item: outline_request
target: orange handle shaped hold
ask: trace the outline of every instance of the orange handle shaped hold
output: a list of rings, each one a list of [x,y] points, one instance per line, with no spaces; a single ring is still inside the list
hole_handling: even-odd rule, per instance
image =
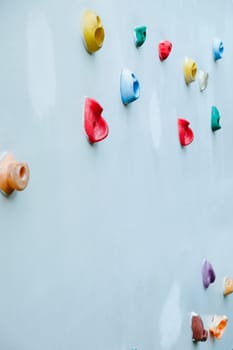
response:
[[[15,157],[10,153],[4,153],[3,157],[0,160],[0,188],[1,192],[5,195],[10,195],[14,190],[21,191],[25,189],[29,181],[29,168],[27,164],[27,163],[20,162],[20,163],[16,161]]]

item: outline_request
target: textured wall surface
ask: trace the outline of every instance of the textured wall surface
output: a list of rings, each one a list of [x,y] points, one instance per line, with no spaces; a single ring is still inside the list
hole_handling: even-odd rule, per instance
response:
[[[198,348],[232,350],[233,314],[233,297],[222,298],[222,280],[225,275],[233,276],[232,254],[233,158],[232,70],[233,54],[233,1],[163,0],[128,1],[122,0],[97,1],[69,0],[2,0],[0,6],[0,149],[12,151],[18,159],[28,161],[32,173],[28,189],[9,198],[0,197],[0,349],[5,350],[129,350],[134,346],[139,350],[193,350],[194,346],[191,339],[190,314],[193,310],[201,315],[226,314],[229,318],[228,327],[222,339],[201,344]],[[88,143],[83,128],[83,104],[85,96],[94,97],[104,108],[103,115],[109,124],[110,132],[106,140],[93,146]],[[80,20],[84,8],[90,8],[99,14],[105,28],[106,38],[102,49],[93,56],[86,53],[81,39]],[[121,104],[119,89],[120,71],[125,67],[133,70],[141,83],[141,99],[126,107]],[[209,72],[208,89],[200,93],[197,81],[187,88],[183,78],[183,61],[187,55],[197,61],[198,67]],[[177,116],[189,119],[196,138],[189,147],[182,149],[178,141]],[[211,261],[216,271],[216,282],[205,291],[202,286],[201,268],[204,257]],[[133,27],[140,24],[148,26],[147,41],[140,49],[134,48]],[[167,61],[160,63],[156,46],[161,39],[173,41],[173,50]],[[215,36],[221,37],[225,46],[224,59],[216,63],[212,60],[211,45]],[[222,129],[213,134],[210,128],[211,105],[216,105],[220,112]]]

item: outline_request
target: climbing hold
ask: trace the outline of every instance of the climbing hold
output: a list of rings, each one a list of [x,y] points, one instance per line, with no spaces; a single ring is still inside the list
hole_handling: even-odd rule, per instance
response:
[[[134,73],[131,72],[127,69],[123,69],[121,73],[120,82],[120,88],[122,103],[126,105],[138,99],[140,95],[140,87],[139,82]]]
[[[161,61],[165,60],[169,55],[172,49],[172,43],[169,41],[161,41],[158,45],[158,49],[159,57]]]
[[[0,189],[3,194],[7,196],[11,194],[14,190],[21,191],[25,189],[29,181],[29,169],[28,164],[23,162],[21,163],[17,162],[15,158],[12,153],[6,152],[4,152],[0,160]]]
[[[233,293],[233,279],[232,279],[229,277],[225,277],[224,280],[224,290],[223,292],[224,296],[228,295],[232,293]]]
[[[146,39],[146,33],[147,27],[145,26],[138,26],[134,28],[135,39],[135,43],[136,47],[138,47],[142,46]]]
[[[83,41],[87,51],[90,53],[93,53],[98,50],[102,47],[105,35],[103,26],[100,17],[90,10],[86,10],[83,15],[81,22],[81,26],[83,33]]]
[[[213,41],[212,47],[213,57],[215,61],[216,61],[222,58],[224,50],[224,46],[222,41],[218,38],[214,38]]]
[[[101,141],[107,137],[109,132],[108,125],[104,118],[103,118],[101,114],[103,110],[103,109],[98,102],[93,99],[87,97],[85,100],[84,111],[84,128],[85,130],[90,143],[95,143]]]
[[[189,128],[190,122],[184,119],[178,118],[178,129],[179,139],[182,146],[186,146],[190,144],[193,140],[194,138],[194,134],[191,128],[190,127]]]
[[[215,338],[218,339],[220,339],[222,336],[226,328],[228,320],[229,319],[225,316],[214,315],[211,321],[211,325],[209,329],[210,335]]]
[[[186,84],[188,84],[194,81],[196,77],[197,69],[197,65],[195,61],[190,58],[186,58],[184,64],[184,77]]]
[[[208,80],[208,73],[203,71],[199,71],[199,87],[201,92],[203,91],[207,88]]]
[[[207,260],[204,260],[202,268],[202,279],[204,288],[208,288],[210,284],[214,282],[216,277],[215,274],[213,267]]]
[[[208,331],[204,329],[204,325],[202,320],[200,316],[194,313],[192,313],[192,323],[191,323],[193,335],[192,333],[192,339],[194,342],[199,341],[206,341],[208,338]]]
[[[217,108],[218,107],[212,106],[211,113],[211,125],[212,131],[216,131],[220,129],[221,129],[220,120],[220,114]]]

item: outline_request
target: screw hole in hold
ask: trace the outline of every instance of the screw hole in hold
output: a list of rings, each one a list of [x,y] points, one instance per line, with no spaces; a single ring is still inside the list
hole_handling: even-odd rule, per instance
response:
[[[23,178],[25,176],[26,172],[26,167],[25,166],[21,166],[19,172],[20,179],[21,178]]]
[[[104,38],[104,31],[102,27],[100,27],[96,29],[95,32],[95,39],[98,46],[102,46],[102,45]]]
[[[133,86],[134,94],[137,99],[139,96],[139,85],[138,81],[134,81]]]
[[[193,62],[191,73],[192,71],[192,78],[195,79],[196,74],[197,70],[196,66]]]
[[[219,52],[222,54],[224,50],[224,47],[222,41],[219,46]]]

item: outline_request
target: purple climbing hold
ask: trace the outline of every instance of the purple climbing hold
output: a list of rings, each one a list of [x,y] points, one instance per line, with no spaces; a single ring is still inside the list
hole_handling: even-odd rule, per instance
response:
[[[204,260],[204,262],[202,268],[202,276],[203,284],[204,288],[208,288],[210,284],[214,282],[216,277],[215,274],[213,267],[207,260]]]

